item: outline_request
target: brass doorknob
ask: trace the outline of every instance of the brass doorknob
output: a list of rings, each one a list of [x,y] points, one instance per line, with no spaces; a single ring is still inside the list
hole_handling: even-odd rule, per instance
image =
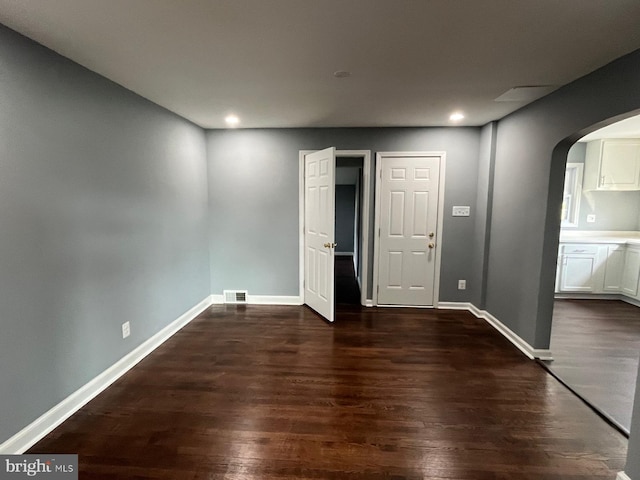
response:
[[[326,248],[330,248],[331,246],[331,244],[329,243],[324,243],[323,247],[324,246]]]
[[[428,238],[433,238],[435,234],[433,233],[435,232],[430,232],[428,236],[430,237]]]
[[[435,248],[435,243],[431,242],[428,244],[428,248],[431,249]]]

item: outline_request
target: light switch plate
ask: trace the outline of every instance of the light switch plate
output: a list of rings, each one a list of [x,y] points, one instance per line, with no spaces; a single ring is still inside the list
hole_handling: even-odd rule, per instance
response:
[[[586,219],[587,223],[595,223],[596,219],[596,215],[594,214],[589,214]]]
[[[452,216],[457,217],[466,217],[470,216],[470,206],[453,206]]]

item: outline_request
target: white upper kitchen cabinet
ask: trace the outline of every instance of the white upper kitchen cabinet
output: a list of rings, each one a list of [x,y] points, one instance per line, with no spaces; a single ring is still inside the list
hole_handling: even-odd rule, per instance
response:
[[[640,139],[602,139],[593,141],[587,143],[584,176],[584,190],[606,190],[611,191],[640,190]]]

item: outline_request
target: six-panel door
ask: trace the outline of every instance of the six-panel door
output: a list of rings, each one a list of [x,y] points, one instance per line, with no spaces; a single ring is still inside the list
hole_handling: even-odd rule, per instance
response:
[[[380,195],[378,294],[378,305],[403,305],[432,306],[434,302],[434,291],[436,267],[437,225],[440,157],[384,157],[381,162]]]

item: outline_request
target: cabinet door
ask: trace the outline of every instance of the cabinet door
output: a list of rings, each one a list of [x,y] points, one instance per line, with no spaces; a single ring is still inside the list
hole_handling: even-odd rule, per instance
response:
[[[640,141],[634,140],[604,140],[602,147],[600,170],[599,188],[606,190],[637,190],[640,186]]]
[[[625,258],[625,262],[622,279],[622,292],[626,295],[634,297],[638,296],[638,283],[640,275],[640,251],[632,248],[627,248]]]
[[[596,264],[596,255],[580,255],[566,254],[562,256],[560,270],[560,286],[559,290],[562,292],[594,292],[594,272]]]
[[[625,260],[625,247],[621,245],[611,245],[607,247],[606,246],[607,252],[604,274],[604,280],[603,291],[609,293],[620,293],[622,286],[622,277]]]

